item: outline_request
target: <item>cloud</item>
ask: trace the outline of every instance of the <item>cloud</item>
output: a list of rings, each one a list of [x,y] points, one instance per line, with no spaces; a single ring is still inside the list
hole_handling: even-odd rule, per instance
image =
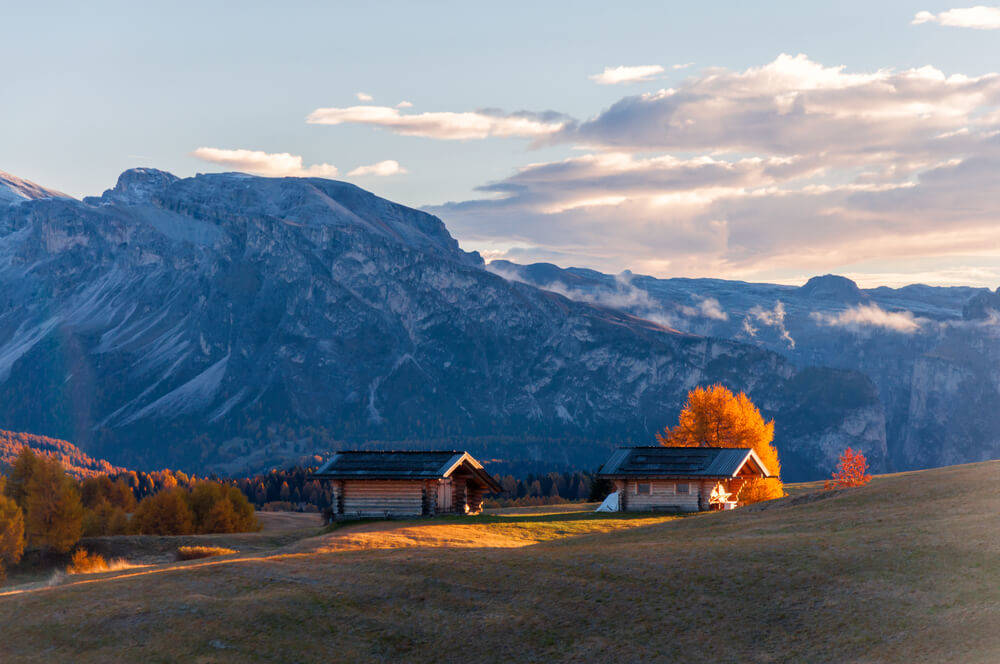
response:
[[[671,329],[675,327],[674,319],[663,310],[663,305],[652,297],[648,292],[633,285],[629,273],[616,274],[613,288],[596,287],[591,289],[573,288],[558,280],[540,283],[524,279],[519,272],[496,263],[489,263],[486,269],[509,281],[524,283],[555,293],[574,301],[587,303],[608,308],[621,310]]]
[[[790,334],[785,324],[786,313],[783,302],[777,300],[772,310],[757,305],[749,310],[743,322],[743,331],[752,337],[756,336],[758,329],[754,327],[752,321],[756,322],[763,326],[774,328],[779,334],[780,338],[784,340],[790,349],[795,349],[795,341]]]
[[[255,150],[239,149],[225,149],[209,147],[199,147],[190,154],[196,158],[245,172],[270,177],[316,177],[331,178],[337,176],[338,168],[326,162],[305,167],[301,156],[284,153],[269,153]]]
[[[414,114],[402,114],[398,108],[365,105],[342,108],[318,108],[307,117],[307,123],[324,125],[361,124],[386,128],[400,135],[425,137],[446,140],[482,139],[493,136],[504,137],[540,138],[557,132],[564,128],[568,117],[553,113],[538,113],[526,112],[504,113],[491,108],[468,112],[430,112]]]
[[[407,173],[406,169],[400,166],[398,162],[394,160],[384,160],[374,164],[357,167],[348,173],[348,176],[387,176]]]
[[[566,120],[562,129],[536,139],[545,144],[567,143],[585,151],[565,159],[529,164],[502,179],[479,186],[480,197],[429,208],[442,217],[466,248],[516,246],[520,262],[534,262],[556,254],[560,261],[616,273],[627,268],[659,276],[684,275],[795,282],[805,276],[873,261],[910,261],[952,256],[966,265],[1000,259],[1000,185],[1000,74],[948,75],[932,67],[854,72],[840,66],[825,66],[802,55],[781,55],[768,64],[739,71],[709,68],[668,90],[623,98],[585,122]],[[968,274],[966,280],[973,284],[985,277]],[[947,281],[963,280],[951,272]]]
[[[373,101],[373,97],[369,94],[364,92],[357,92],[355,96],[360,101],[365,102],[369,102]]]
[[[718,300],[714,298],[694,296],[697,301],[697,305],[693,307],[685,305],[678,305],[678,309],[685,315],[689,317],[701,317],[723,321],[728,320],[728,315],[722,308]]]
[[[910,311],[889,312],[882,309],[876,304],[870,305],[859,305],[835,314],[813,312],[809,315],[819,323],[823,325],[841,327],[856,331],[860,331],[866,328],[880,328],[906,334],[914,333],[920,329],[923,319],[917,319]]]
[[[396,108],[404,109],[405,108],[410,108],[414,105],[410,102],[405,100],[400,102],[396,105]]]
[[[591,75],[589,78],[599,84],[604,85],[610,85],[626,83],[633,83],[644,82],[652,80],[660,75],[664,72],[664,68],[659,65],[641,65],[639,66],[628,66],[606,67],[602,73]]]
[[[933,67],[897,71],[887,70],[851,74],[842,66],[827,67],[801,54],[794,56],[782,54],[769,64],[740,72],[711,68],[673,88],[623,98],[590,120],[570,124],[548,138],[549,143],[568,142],[604,149],[639,151],[664,150],[668,151],[784,155],[826,154],[830,160],[863,164],[902,152],[920,154],[936,154],[949,146],[969,143],[969,137],[947,134],[964,129],[973,130],[977,113],[1000,102],[1000,76],[991,73],[980,77],[947,76]]]
[[[917,13],[911,23],[915,25],[933,22],[944,26],[968,28],[986,30],[993,30],[1000,29],[1000,7],[976,6],[967,8],[955,8],[936,14],[926,11],[921,11]]]
[[[677,70],[685,69],[695,64],[694,62],[689,62],[685,63],[677,64],[672,65],[672,69]]]

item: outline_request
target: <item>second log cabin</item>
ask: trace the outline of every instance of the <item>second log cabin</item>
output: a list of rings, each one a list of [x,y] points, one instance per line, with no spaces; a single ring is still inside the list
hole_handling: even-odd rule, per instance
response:
[[[730,509],[737,506],[741,489],[749,479],[773,477],[758,455],[748,448],[686,447],[648,446],[619,448],[603,466],[598,476],[611,481],[618,494],[618,511],[653,511],[692,512],[713,509]]]

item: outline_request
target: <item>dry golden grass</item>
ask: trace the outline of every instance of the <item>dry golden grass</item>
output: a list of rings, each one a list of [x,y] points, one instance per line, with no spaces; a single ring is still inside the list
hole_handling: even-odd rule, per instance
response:
[[[161,565],[5,596],[0,588],[3,662],[35,661],[106,662],[124,660],[218,662],[273,661],[386,661],[435,662],[471,658],[493,661],[916,662],[1000,662],[1000,465],[998,461],[874,479],[870,486],[817,496],[799,494],[763,509],[746,509],[674,519],[644,515],[633,518],[567,512],[354,525],[273,550]]]
[[[81,547],[73,553],[70,564],[66,569],[66,574],[72,575],[85,574],[90,574],[124,570],[136,567],[123,558],[108,560],[100,554],[89,552]]]
[[[237,551],[233,549],[223,547],[203,546],[182,546],[177,548],[176,559],[182,561],[189,560],[193,560],[237,553]]]

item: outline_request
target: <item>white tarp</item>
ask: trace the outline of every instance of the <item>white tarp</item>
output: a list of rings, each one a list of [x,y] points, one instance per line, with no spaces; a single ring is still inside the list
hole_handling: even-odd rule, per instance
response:
[[[620,499],[619,492],[615,491],[608,495],[602,503],[595,511],[598,512],[617,512],[620,508]]]

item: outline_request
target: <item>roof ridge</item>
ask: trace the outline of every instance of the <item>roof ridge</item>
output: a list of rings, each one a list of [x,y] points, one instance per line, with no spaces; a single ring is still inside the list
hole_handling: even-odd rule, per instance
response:
[[[736,447],[714,446],[675,446],[653,445],[638,445],[634,446],[620,446],[616,449],[684,449],[719,450],[726,450],[730,449],[735,450],[752,450],[752,447]]]
[[[342,453],[352,454],[354,453],[377,454],[425,454],[429,453],[452,454],[464,454],[468,452],[461,450],[451,450],[439,449],[437,450],[338,450],[334,451],[335,454]]]

